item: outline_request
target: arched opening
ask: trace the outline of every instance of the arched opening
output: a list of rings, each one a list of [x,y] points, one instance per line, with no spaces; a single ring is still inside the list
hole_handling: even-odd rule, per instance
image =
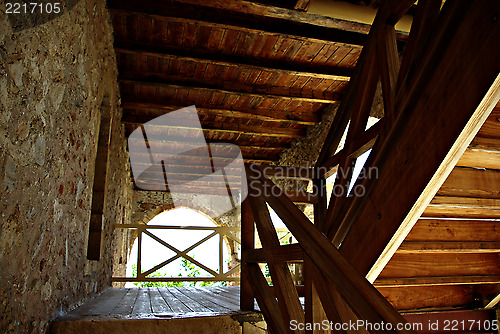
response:
[[[126,286],[155,287],[186,286],[226,286],[229,281],[237,281],[238,268],[230,263],[230,255],[228,241],[239,243],[239,228],[222,227],[217,225],[212,219],[202,213],[186,208],[175,208],[158,214],[139,230],[131,249],[127,263],[127,277],[135,277],[137,281],[130,283]]]

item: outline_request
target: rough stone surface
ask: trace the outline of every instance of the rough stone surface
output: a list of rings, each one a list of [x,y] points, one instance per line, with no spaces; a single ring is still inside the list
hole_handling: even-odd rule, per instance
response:
[[[120,253],[113,253],[114,245],[120,243],[119,236],[112,235],[112,223],[129,221],[131,186],[122,180],[127,176],[126,158],[122,128],[120,121],[116,62],[113,49],[110,19],[103,0],[81,0],[73,8],[54,20],[30,29],[14,32],[4,11],[0,11],[0,277],[0,333],[45,333],[49,321],[59,313],[74,307],[110,285],[113,258],[120,258]],[[105,205],[102,261],[87,261],[86,256],[100,112],[102,104],[108,104],[116,121],[113,129],[108,179],[109,189]],[[0,9],[6,4],[0,0]]]

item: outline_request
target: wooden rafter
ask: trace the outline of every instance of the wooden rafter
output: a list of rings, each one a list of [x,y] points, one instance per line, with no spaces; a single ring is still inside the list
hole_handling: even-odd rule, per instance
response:
[[[177,76],[147,76],[147,74],[131,73],[127,73],[120,76],[119,82],[125,84],[163,88],[214,92],[222,94],[232,94],[240,96],[262,99],[284,99],[307,102],[318,103],[333,103],[341,100],[343,95],[341,93],[333,92],[323,93],[322,96],[315,97],[313,91],[309,92],[305,92],[301,90],[297,90],[278,87],[270,87],[264,86],[262,87],[239,83],[210,82],[205,80],[202,82],[197,79],[180,78]]]
[[[195,105],[199,116],[217,116],[239,118],[243,121],[251,119],[256,120],[274,122],[285,122],[293,124],[310,125],[316,124],[320,119],[318,113],[285,112],[278,110],[273,110],[258,108],[244,108],[240,107],[234,110],[230,109],[223,109],[214,105]],[[129,97],[123,97],[122,107],[126,110],[126,115],[135,116],[136,110],[143,111],[145,110],[151,112],[156,111],[155,115],[159,116],[168,112],[180,109],[184,107],[172,100],[166,100],[153,102],[149,101],[136,99]]]
[[[246,1],[229,0],[214,2],[205,2],[185,0],[179,1],[159,2],[151,0],[144,0],[141,4],[131,0],[110,0],[107,5],[114,11],[133,12],[204,22],[224,25],[230,27],[238,27],[259,31],[264,25],[266,32],[288,35],[305,41],[309,39],[338,42],[353,45],[364,45],[367,33],[354,31],[358,26],[366,32],[366,26],[322,16],[276,7],[268,6]]]
[[[352,69],[342,68],[326,68],[309,64],[296,64],[268,59],[261,59],[232,54],[233,55],[215,54],[207,50],[193,50],[171,46],[167,48],[142,42],[134,41],[123,41],[119,40],[115,42],[115,52],[123,54],[140,55],[144,55],[162,58],[175,59],[186,61],[191,61],[197,63],[204,63],[228,67],[243,68],[258,71],[272,71],[278,74],[284,74],[302,77],[307,77],[340,81],[348,81],[352,75]]]
[[[255,126],[244,124],[238,124],[210,121],[206,121],[201,124],[204,132],[233,133],[249,134],[276,137],[280,137],[297,138],[305,135],[305,128],[285,128],[275,127]],[[131,126],[130,130],[132,131],[139,126],[143,124],[145,119],[153,119],[149,117],[140,117],[126,116],[122,119],[122,123]],[[161,128],[168,129],[169,126],[156,127]]]

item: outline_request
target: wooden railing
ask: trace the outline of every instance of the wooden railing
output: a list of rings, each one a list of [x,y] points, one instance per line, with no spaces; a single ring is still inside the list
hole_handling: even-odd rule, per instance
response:
[[[241,228],[237,227],[195,226],[156,225],[134,224],[115,224],[115,229],[127,229],[136,231],[137,235],[137,259],[136,263],[137,275],[133,277],[113,277],[113,282],[206,282],[210,281],[231,282],[239,282],[240,278],[240,263],[224,272],[224,237],[235,243],[234,248],[234,253],[237,254],[241,243],[240,239],[237,235],[241,232]],[[206,231],[212,232],[200,240],[198,240],[181,251],[174,245],[151,233],[150,230],[191,231],[193,232]],[[174,252],[175,254],[154,267],[144,270],[143,261],[144,248],[143,235],[146,235],[165,247],[169,250]],[[183,276],[178,276],[176,271],[171,273],[176,276],[168,277],[147,277],[178,259],[185,259],[195,265],[195,267],[203,270],[210,274],[210,276],[189,277]],[[213,249],[213,253],[218,255],[218,270],[214,270],[208,265],[200,262],[193,257],[187,254],[212,238],[217,238],[219,241],[219,248]],[[276,230],[280,234],[279,239],[282,243],[290,237],[289,230],[281,228]],[[183,237],[189,239],[189,234],[183,234]],[[155,254],[161,258],[162,254]],[[241,259],[234,259],[237,261]]]
[[[148,282],[211,281],[240,281],[239,275],[240,263],[225,272],[224,271],[224,238],[228,238],[238,244],[242,243],[234,233],[240,232],[240,228],[234,227],[222,227],[178,226],[151,225],[139,224],[116,224],[114,229],[133,229],[137,231],[137,277],[113,277],[113,282]],[[147,276],[166,266],[176,260],[181,258],[185,259],[193,264],[197,267],[207,272],[211,276],[195,277],[149,277]],[[207,231],[212,232],[205,237],[182,250],[180,250],[173,245],[153,234],[149,230],[194,231]],[[166,259],[159,264],[147,270],[143,271],[142,257],[143,251],[143,233],[176,254]],[[215,270],[188,255],[189,252],[213,238],[219,238],[219,245],[218,249],[213,251],[218,253],[218,271]]]
[[[448,175],[497,102],[500,89],[500,49],[494,45],[500,31],[498,22],[499,2],[457,0],[453,1],[419,0],[404,54],[400,59],[396,41],[395,25],[414,4],[415,0],[387,0],[379,9],[345,96],[338,109],[315,168],[304,170],[289,168],[283,172],[311,179],[317,192],[306,196],[287,196],[265,174],[280,175],[278,168],[267,173],[255,166],[247,166],[249,193],[242,207],[242,231],[241,308],[250,311],[256,298],[272,334],[348,332],[377,333],[411,333],[411,326],[371,284],[392,256]],[[372,150],[364,168],[377,168],[377,179],[357,178],[356,183],[366,191],[360,196],[349,196],[346,191],[332,195],[327,203],[325,177],[340,169],[334,185],[348,189],[357,157],[371,148]],[[299,243],[292,245],[280,245],[268,211],[267,204],[277,213]],[[385,116],[371,128],[366,129],[377,86],[381,80]],[[352,328],[308,329],[295,324],[320,324],[324,320],[332,324],[361,323],[375,325]],[[304,262],[304,286],[295,286],[287,264],[296,261]],[[297,197],[306,198],[314,205],[314,225],[294,203]],[[268,263],[273,286],[268,285],[259,264]],[[254,231],[256,227],[263,247],[255,250]],[[347,132],[344,148],[338,150],[342,137]],[[299,294],[305,297],[304,309],[299,299]]]

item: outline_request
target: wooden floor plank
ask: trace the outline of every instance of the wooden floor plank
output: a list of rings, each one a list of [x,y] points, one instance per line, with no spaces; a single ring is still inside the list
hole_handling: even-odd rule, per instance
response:
[[[240,286],[233,286],[229,287],[162,287],[140,288],[112,288],[68,314],[74,317],[103,316],[151,316],[168,313],[177,313],[182,314],[195,312],[200,313],[212,312],[220,313],[239,312],[240,308],[239,300]],[[255,310],[259,310],[258,306],[255,304]]]
[[[144,315],[148,315],[152,314],[152,312],[150,300],[148,290],[147,288],[143,288],[138,291],[138,295],[134,304],[133,311],[132,309],[132,314],[137,315],[137,314]]]
[[[212,287],[200,287],[196,289],[201,290],[201,291],[206,297],[212,300],[216,303],[232,311],[238,311],[239,309],[239,301],[229,296],[228,296],[217,290]]]
[[[169,292],[191,310],[191,312],[214,312],[209,308],[208,308],[196,301],[182,293],[178,288],[173,287],[168,289]]]
[[[81,316],[104,315],[110,314],[115,306],[122,300],[127,293],[128,289],[109,289],[94,299],[86,303],[77,309],[75,313]]]
[[[101,304],[100,302],[94,311],[96,315],[110,315],[113,310],[123,299],[126,295],[129,289],[121,288],[119,289],[110,289],[105,293],[106,297]]]
[[[153,313],[164,313],[173,312],[159,291],[157,287],[153,287],[148,289],[149,296],[152,310]]]
[[[181,288],[178,288],[179,291],[198,303],[214,312],[231,312],[232,310],[222,305],[222,303],[206,293],[203,290],[191,287],[185,287]]]
[[[228,296],[234,300],[238,303],[239,303],[240,297],[240,287],[238,286],[232,286],[228,287],[215,287],[215,289],[219,291],[224,295]],[[256,300],[254,300],[254,307],[253,309],[257,311],[261,311]]]
[[[132,289],[129,289],[124,297],[118,305],[112,310],[110,314],[113,315],[130,315],[132,312],[137,296],[139,292],[139,289],[135,288],[130,288]]]
[[[158,288],[159,293],[161,294],[165,301],[169,306],[173,313],[180,313],[193,312],[193,311],[175,296],[170,292],[169,288],[163,287],[159,287],[161,288]]]

